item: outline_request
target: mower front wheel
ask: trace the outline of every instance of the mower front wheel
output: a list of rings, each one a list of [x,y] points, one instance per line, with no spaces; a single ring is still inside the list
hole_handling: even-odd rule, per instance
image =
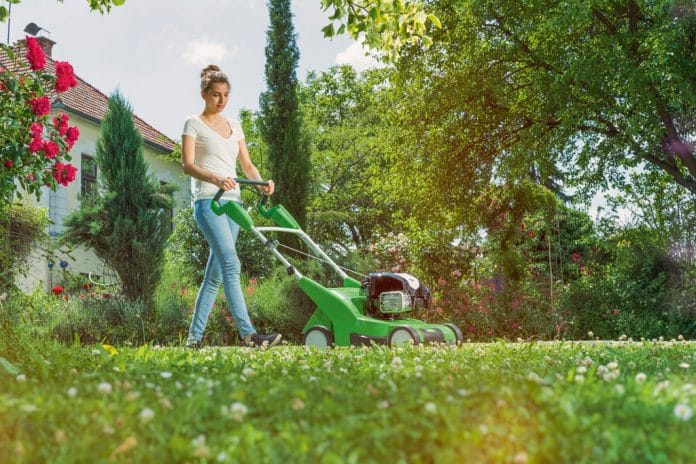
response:
[[[327,348],[331,348],[334,342],[333,336],[330,330],[323,326],[315,326],[308,329],[303,336],[303,345],[308,347]]]
[[[391,330],[388,336],[388,345],[392,347],[401,345],[405,343],[412,343],[414,346],[419,344],[419,338],[416,332],[413,328],[406,326],[398,326]]]
[[[449,328],[454,332],[456,340],[455,339],[454,345],[463,343],[464,339],[463,338],[463,334],[460,328],[456,325],[452,323],[446,323],[442,325],[444,325]]]

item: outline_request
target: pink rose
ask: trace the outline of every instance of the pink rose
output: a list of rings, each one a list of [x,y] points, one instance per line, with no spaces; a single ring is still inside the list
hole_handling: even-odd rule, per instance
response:
[[[63,92],[77,85],[77,82],[74,73],[73,67],[67,62],[55,61],[56,75],[56,81],[55,88],[57,92]]]
[[[14,163],[13,161],[8,159],[4,163],[5,168],[7,168],[8,169],[12,167]]]
[[[53,175],[57,182],[63,186],[67,186],[71,182],[75,180],[77,169],[69,163],[64,164],[59,162],[54,165],[53,171]]]
[[[26,36],[26,42],[27,50],[26,57],[29,62],[31,69],[34,71],[42,70],[45,66],[46,63],[44,51],[43,50],[35,38]]]
[[[53,120],[54,126],[61,136],[65,135],[68,130],[68,115],[64,113],[59,114],[61,115],[56,116]]]
[[[74,144],[78,139],[80,134],[77,126],[72,126],[67,129],[66,134],[66,142],[71,150]]]
[[[29,100],[29,104],[33,111],[37,116],[41,116],[45,115],[49,113],[51,109],[51,105],[48,96],[43,96],[45,97],[33,98]]]
[[[33,139],[40,139],[43,133],[43,127],[40,123],[34,122],[33,122],[30,127],[30,132],[32,136]]]
[[[34,138],[30,144],[29,145],[29,152],[32,153],[36,153],[44,149],[44,142],[40,139],[42,138]]]
[[[55,142],[51,141],[45,141],[43,147],[45,154],[46,157],[50,159],[55,159],[56,156],[59,152],[59,147]]]

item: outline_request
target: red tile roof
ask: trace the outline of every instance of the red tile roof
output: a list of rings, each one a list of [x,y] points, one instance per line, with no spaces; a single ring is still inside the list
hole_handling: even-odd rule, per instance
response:
[[[101,124],[108,109],[108,97],[103,93],[76,75],[77,85],[59,94],[52,90],[50,96],[53,108],[59,108]],[[166,152],[171,152],[175,146],[175,142],[160,132],[152,126],[134,114],[133,119],[145,142],[157,149]],[[4,53],[0,54],[0,67],[11,68],[14,72],[28,69],[28,64],[24,58],[26,51],[26,40],[20,40],[13,47],[16,59],[16,65]],[[40,43],[46,52],[46,63],[45,72],[55,73],[55,66],[54,61],[50,55],[54,42],[44,37],[37,37]]]

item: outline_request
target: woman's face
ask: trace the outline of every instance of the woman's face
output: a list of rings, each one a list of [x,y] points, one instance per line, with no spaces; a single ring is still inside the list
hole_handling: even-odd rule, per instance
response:
[[[229,86],[225,83],[213,83],[209,88],[201,93],[206,105],[206,112],[222,112],[227,104],[229,97]]]

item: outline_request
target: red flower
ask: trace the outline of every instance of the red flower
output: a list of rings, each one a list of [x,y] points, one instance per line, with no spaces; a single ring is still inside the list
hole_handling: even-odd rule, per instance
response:
[[[70,150],[72,148],[74,144],[78,139],[80,134],[77,126],[72,126],[74,127],[69,127],[66,132],[66,142],[68,145]]]
[[[59,295],[63,293],[64,289],[62,286],[58,285],[57,285],[52,288],[52,293],[55,295]]]
[[[45,141],[43,145],[43,149],[45,153],[45,156],[50,159],[55,159],[56,156],[59,152],[59,147],[55,142],[51,141]]]
[[[48,96],[37,98],[33,98],[29,100],[29,104],[33,111],[37,116],[41,116],[45,115],[49,113],[51,109],[51,105]]]
[[[93,285],[90,283],[84,283],[83,285],[83,289],[91,289]]]
[[[4,164],[5,168],[9,168],[8,169],[12,167],[14,163],[12,162],[14,161],[7,159]]]
[[[46,63],[44,51],[43,50],[35,38],[26,36],[26,40],[27,52],[26,57],[30,64],[31,69],[34,71],[42,70],[45,66]]]
[[[34,122],[33,122],[30,127],[30,132],[32,136],[32,138],[36,139],[40,139],[42,137],[43,131],[43,127],[40,123]]]
[[[57,92],[63,92],[67,90],[72,87],[76,87],[77,83],[74,73],[73,67],[67,62],[55,61],[56,75],[56,83],[55,87]]]
[[[68,115],[64,113],[59,114],[61,115],[56,116],[53,120],[54,126],[58,131],[61,136],[65,135],[68,130]]]
[[[44,149],[44,143],[40,138],[36,138],[32,140],[32,141],[29,145],[29,152],[32,153],[36,153]]]
[[[33,173],[29,173],[26,177],[28,177],[26,178],[32,182],[35,181],[35,177]]]
[[[63,186],[67,186],[71,182],[75,180],[77,169],[69,163],[64,164],[59,162],[53,167],[53,175],[57,182]]]

